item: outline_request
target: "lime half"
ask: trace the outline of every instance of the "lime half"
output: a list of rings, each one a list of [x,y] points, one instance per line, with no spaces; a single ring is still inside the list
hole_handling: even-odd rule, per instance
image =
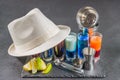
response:
[[[49,63],[48,62],[47,67],[44,71],[41,72],[44,74],[48,74],[52,69],[52,65],[53,64]]]
[[[39,57],[36,58],[37,62],[37,69],[38,71],[42,71],[46,69],[46,65],[44,61]]]

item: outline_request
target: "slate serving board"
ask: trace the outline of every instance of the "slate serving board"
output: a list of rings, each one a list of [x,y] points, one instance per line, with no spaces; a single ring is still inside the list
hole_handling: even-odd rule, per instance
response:
[[[39,72],[37,74],[33,74],[29,72],[27,72],[23,70],[22,69],[21,76],[23,78],[90,78],[88,77],[93,78],[102,78],[106,77],[106,75],[105,70],[104,70],[102,65],[102,61],[101,60],[95,64],[95,68],[94,71],[85,71],[85,73],[81,75],[81,74],[76,73],[65,69],[59,66],[54,65],[54,63],[51,64],[53,64],[53,68],[52,68],[51,72],[50,72],[47,74],[43,74]],[[28,57],[26,61],[30,60],[29,59]]]

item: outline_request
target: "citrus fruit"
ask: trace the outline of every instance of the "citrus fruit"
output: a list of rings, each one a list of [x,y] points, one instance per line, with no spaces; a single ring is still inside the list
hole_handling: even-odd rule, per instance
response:
[[[39,57],[36,58],[37,64],[37,69],[38,71],[45,70],[46,69],[46,65],[44,61]]]
[[[48,63],[46,68],[43,72],[42,70],[42,73],[45,74],[49,73],[52,69],[52,64],[50,63]]]
[[[31,71],[32,69],[31,62],[30,61],[23,66],[23,70],[27,71]]]
[[[31,59],[31,62],[30,60],[32,68],[32,72],[33,74],[37,73],[37,62],[36,58],[32,58],[34,59]]]

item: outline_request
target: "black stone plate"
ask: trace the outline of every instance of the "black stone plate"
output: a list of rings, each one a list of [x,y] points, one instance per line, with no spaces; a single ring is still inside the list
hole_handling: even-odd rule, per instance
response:
[[[88,77],[93,78],[102,78],[106,77],[106,75],[103,68],[102,63],[100,60],[99,63],[98,61],[95,65],[95,67],[94,71],[90,72],[91,71],[85,71],[84,75],[83,73],[82,75],[74,72],[72,72],[61,67],[54,65],[54,64],[53,62],[53,67],[51,71],[52,72],[50,72],[47,74],[43,74],[39,72],[37,74],[33,74],[29,72],[27,72],[23,70],[22,69],[21,76],[23,78],[90,78]]]

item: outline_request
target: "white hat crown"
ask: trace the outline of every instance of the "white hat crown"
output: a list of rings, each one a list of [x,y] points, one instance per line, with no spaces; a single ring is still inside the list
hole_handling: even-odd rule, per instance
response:
[[[39,45],[43,45],[41,44],[45,42],[57,34],[60,30],[54,23],[45,16],[43,14],[39,9],[35,8],[36,9],[31,10],[29,13],[24,16],[13,21],[8,25],[8,28],[14,44],[17,51],[22,52],[29,50]]]

